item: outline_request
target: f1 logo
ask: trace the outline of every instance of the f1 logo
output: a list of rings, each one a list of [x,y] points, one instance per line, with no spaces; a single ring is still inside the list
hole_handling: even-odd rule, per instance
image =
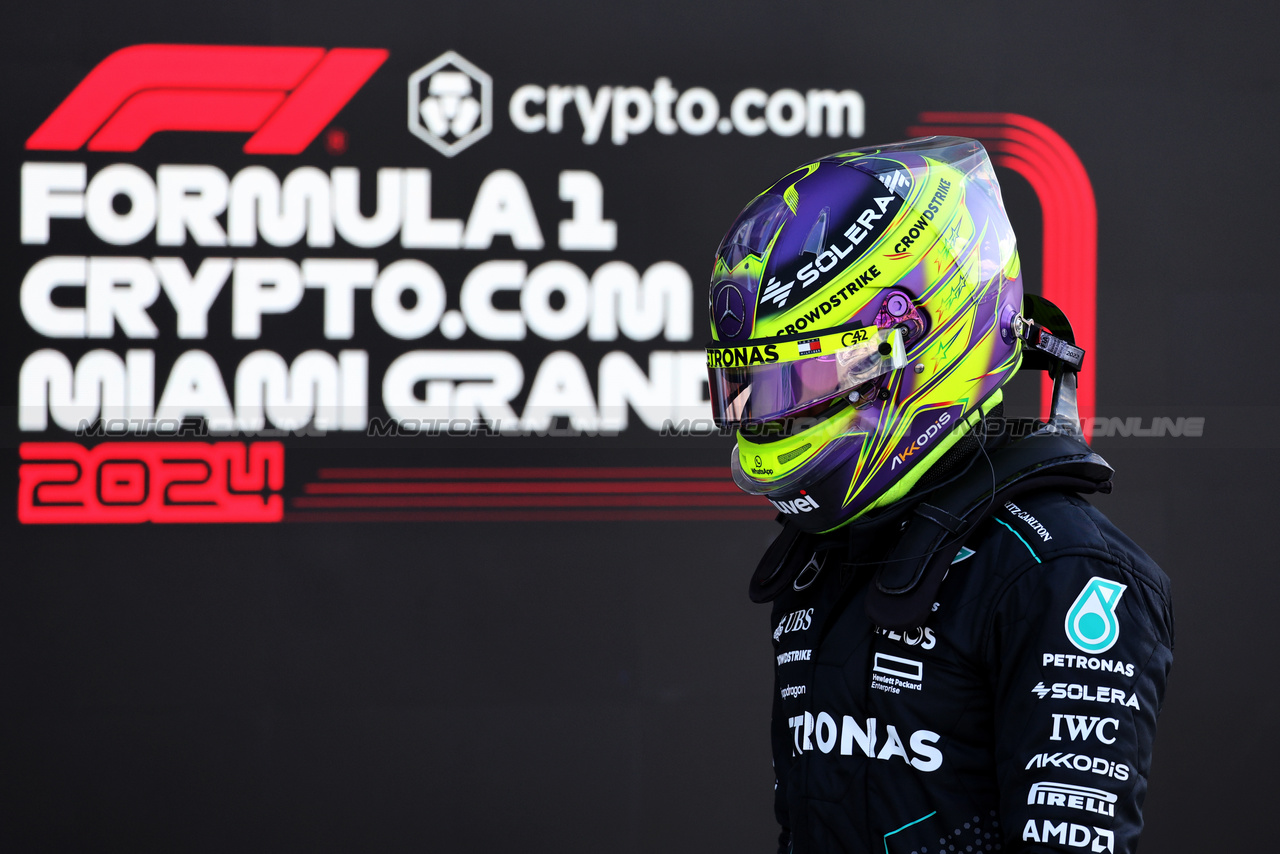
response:
[[[111,54],[92,70],[25,143],[28,150],[76,150],[86,143],[91,151],[135,151],[156,131],[255,132],[242,149],[249,154],[297,154],[302,152],[385,61],[389,51],[374,49],[151,44],[130,46]]]

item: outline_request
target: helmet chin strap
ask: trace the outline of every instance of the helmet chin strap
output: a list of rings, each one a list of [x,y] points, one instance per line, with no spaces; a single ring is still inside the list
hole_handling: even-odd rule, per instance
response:
[[[1072,370],[1061,370],[1055,378],[1052,406],[1046,423],[1042,430],[1046,432],[1054,432],[1072,435],[1079,437],[1083,435],[1078,413],[1076,372]]]
[[[1014,334],[1023,341],[1023,367],[1046,371],[1054,380],[1052,403],[1048,419],[1041,431],[1046,432],[1082,436],[1078,410],[1076,376],[1083,367],[1085,350],[1075,345],[1072,328],[1064,313],[1055,305],[1042,297],[1028,294],[1023,297],[1027,316],[1015,315],[1011,323]]]

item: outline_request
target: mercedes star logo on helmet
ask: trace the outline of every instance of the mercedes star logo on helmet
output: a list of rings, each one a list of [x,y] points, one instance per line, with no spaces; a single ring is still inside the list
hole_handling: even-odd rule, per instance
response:
[[[737,337],[743,329],[745,321],[745,301],[740,290],[735,284],[726,282],[721,287],[714,304],[715,312],[714,320],[718,331],[727,337],[732,338]]]

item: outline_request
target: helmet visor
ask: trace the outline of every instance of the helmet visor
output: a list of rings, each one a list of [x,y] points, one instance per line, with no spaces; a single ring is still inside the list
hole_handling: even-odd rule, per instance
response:
[[[733,346],[714,344],[706,348],[713,415],[718,426],[738,426],[745,422],[767,422],[799,413],[810,407],[848,393],[907,364],[902,329],[870,326],[853,329],[842,327],[801,338],[794,336]]]

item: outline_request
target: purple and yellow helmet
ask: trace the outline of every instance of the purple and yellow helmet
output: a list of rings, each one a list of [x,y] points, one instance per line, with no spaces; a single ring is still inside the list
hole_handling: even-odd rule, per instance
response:
[[[733,223],[717,252],[710,293],[713,340],[707,349],[712,404],[717,423],[738,428],[731,465],[735,482],[747,493],[764,496],[803,531],[826,532],[904,496],[930,467],[1002,399],[1001,386],[1017,372],[1022,351],[1012,323],[1022,310],[1023,290],[1016,243],[987,154],[978,141],[952,137],[935,137],[830,155],[796,169],[751,201]]]

